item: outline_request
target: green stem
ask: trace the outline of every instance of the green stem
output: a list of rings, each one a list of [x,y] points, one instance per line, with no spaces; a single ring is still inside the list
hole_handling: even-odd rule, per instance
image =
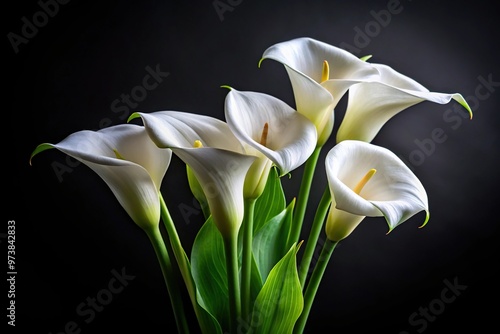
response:
[[[237,243],[238,239],[237,233],[233,233],[230,237],[223,237],[224,243],[226,262],[228,286],[230,317],[230,329],[231,333],[236,333],[238,325],[238,320],[241,319],[241,304],[239,284],[238,257]]]
[[[190,265],[182,245],[175,226],[162,195],[160,194],[161,217],[167,231],[168,237],[182,276],[186,286],[189,294],[195,306],[196,303],[196,291],[195,284],[190,271]]]
[[[251,274],[253,255],[252,249],[253,237],[253,229],[254,211],[256,199],[245,199],[243,227],[243,238],[242,261],[241,293],[242,307],[242,314],[244,319],[247,319],[252,309],[251,300]]]
[[[324,245],[319,259],[314,269],[304,295],[304,307],[302,312],[300,316],[295,325],[293,333],[296,334],[302,334],[304,330],[312,305],[319,286],[328,263],[331,256],[338,242],[332,241],[327,239]]]
[[[146,232],[152,244],[158,259],[162,271],[169,295],[177,327],[179,333],[189,333],[189,329],[185,315],[181,293],[176,280],[175,279],[172,264],[159,229],[160,228],[154,228]]]
[[[206,329],[205,326],[206,325],[204,311],[198,303],[196,292],[196,285],[192,276],[190,264],[187,256],[183,248],[173,221],[166,204],[161,194],[160,195],[161,216],[166,229],[175,258],[189,295],[191,303],[198,321],[198,323],[205,334]]]
[[[328,212],[331,202],[331,195],[329,187],[326,187],[319,204],[314,218],[309,236],[306,242],[306,245],[299,269],[299,276],[302,287],[304,288],[306,279],[318,240],[320,234],[323,228],[325,218]]]
[[[294,243],[299,241],[299,239],[308,202],[310,190],[315,170],[322,146],[317,146],[313,152],[306,162],[300,187],[297,200],[296,210],[294,214],[292,228],[288,243],[290,245]]]

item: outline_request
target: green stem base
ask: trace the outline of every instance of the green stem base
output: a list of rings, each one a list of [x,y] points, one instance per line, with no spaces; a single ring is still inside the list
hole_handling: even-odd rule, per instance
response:
[[[309,198],[310,190],[312,183],[314,173],[317,163],[322,147],[316,147],[312,154],[306,162],[300,187],[297,199],[297,202],[293,219],[292,229],[290,235],[288,245],[292,244],[299,241],[299,239],[306,211]]]
[[[296,323],[294,329],[293,334],[302,334],[304,330],[314,299],[328,263],[333,251],[338,243],[327,239],[324,245],[321,253],[317,263],[314,269],[304,295],[304,306],[303,311]]]
[[[253,237],[253,229],[254,211],[256,200],[254,199],[245,199],[245,210],[243,224],[243,238],[242,261],[241,286],[242,314],[245,320],[249,316],[252,308],[251,301],[251,274],[253,255],[252,249]]]
[[[308,273],[309,273],[310,264],[314,255],[315,250],[319,237],[324,225],[324,221],[331,203],[331,195],[329,187],[326,187],[317,209],[311,229],[308,238],[306,242],[304,253],[302,257],[299,269],[299,277],[302,287],[304,288]]]
[[[238,239],[237,234],[229,237],[224,238],[224,243],[226,262],[228,286],[230,317],[230,332],[235,334],[238,326],[238,320],[241,319],[241,304],[239,284],[238,259],[237,242]]]
[[[175,278],[171,261],[159,229],[154,227],[152,230],[146,232],[152,244],[158,259],[164,278],[166,284],[172,307],[178,331],[180,333],[186,334],[190,332],[185,315],[183,302],[179,287]]]

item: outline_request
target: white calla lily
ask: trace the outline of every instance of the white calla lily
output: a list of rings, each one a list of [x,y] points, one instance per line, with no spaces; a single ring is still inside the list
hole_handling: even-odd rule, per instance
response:
[[[31,159],[37,154],[48,149],[55,148],[85,164],[98,174],[107,184],[119,202],[135,223],[148,232],[159,225],[160,209],[159,193],[162,180],[170,163],[172,152],[166,149],[160,149],[151,141],[143,126],[129,124],[122,124],[95,131],[84,130],[72,134],[57,144],[45,143],[38,146],[31,155]]]
[[[244,154],[243,148],[226,123],[213,117],[177,111],[160,111],[149,113],[133,113],[129,120],[140,116],[151,139],[158,147],[169,148],[190,167],[201,185],[205,194],[214,221],[222,235],[226,237],[238,232],[243,218],[244,207],[243,194],[243,187],[245,176],[255,157]]]
[[[287,41],[278,43],[265,50],[261,60],[272,59],[283,64],[289,76],[293,89],[297,111],[305,116],[315,124],[318,132],[318,146],[322,146],[330,136],[333,128],[334,120],[334,109],[340,99],[352,85],[364,81],[369,81],[377,78],[379,74],[374,67],[345,50],[311,38],[297,38]]]
[[[380,74],[379,81],[369,82],[363,82],[352,86],[349,91],[347,109],[344,117],[337,133],[337,142],[349,139],[371,142],[385,123],[391,118],[401,111],[409,107],[424,101],[428,101],[440,104],[446,104],[453,100],[457,101],[469,112],[472,119],[472,111],[463,97],[457,93],[449,94],[445,93],[431,92],[426,88],[414,80],[396,71],[387,65],[373,64]]]
[[[428,201],[426,192],[420,181],[404,163],[393,153],[385,148],[361,141],[346,140],[339,143],[333,147],[327,155],[325,162],[327,175],[332,198],[332,203],[326,225],[326,232],[329,240],[338,241],[348,236],[366,216],[374,217],[385,216],[390,231],[420,211],[426,211],[426,219],[422,226],[427,223],[429,216]]]
[[[241,92],[232,88],[225,99],[225,117],[228,125],[235,135],[245,146],[247,153],[251,152],[259,157],[254,163],[255,171],[251,170],[247,176],[247,180],[257,180],[253,182],[247,182],[249,193],[260,192],[254,188],[263,188],[272,162],[279,168],[281,176],[293,171],[307,160],[314,150],[317,140],[317,133],[314,124],[281,100],[267,94],[255,92]]]

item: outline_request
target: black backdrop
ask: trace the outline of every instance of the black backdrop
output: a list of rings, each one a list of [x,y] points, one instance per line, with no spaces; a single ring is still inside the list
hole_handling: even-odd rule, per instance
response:
[[[271,44],[306,35],[348,49],[357,55],[373,54],[371,61],[388,64],[434,91],[463,93],[475,111],[472,122],[446,111],[455,105],[418,104],[393,118],[372,142],[389,148],[406,160],[427,189],[432,217],[426,228],[418,229],[424,214],[419,214],[386,236],[387,227],[382,219],[367,220],[335,250],[309,319],[308,333],[441,333],[472,326],[479,333],[496,324],[498,291],[494,269],[498,267],[498,220],[495,216],[498,181],[498,110],[500,98],[499,39],[494,7],[478,1],[457,6],[456,2],[410,1],[258,1],[244,0],[99,2],[63,1],[56,7],[43,0],[4,5],[5,107],[4,132],[4,186],[2,249],[7,254],[7,221],[16,221],[16,326],[13,332],[52,333],[106,333],[110,332],[175,333],[168,297],[152,247],[143,232],[131,222],[104,183],[92,171],[54,150],[38,155],[30,167],[28,161],[32,150],[42,142],[57,143],[72,132],[123,123],[131,111],[181,110],[223,118],[224,85],[272,94],[293,105],[293,97],[286,73],[280,64],[268,60],[257,66],[263,51]],[[174,158],[161,187],[185,247],[189,250],[201,221],[186,187],[183,164]],[[141,91],[144,76],[152,69],[159,69],[158,85],[128,106],[122,100],[123,95]],[[282,181],[290,199],[297,193],[301,168]],[[105,291],[116,272],[128,275],[123,289],[111,295]],[[312,201],[317,202],[326,180],[321,162],[315,180]],[[98,295],[111,300],[92,315],[87,303]],[[436,130],[446,137],[425,152],[417,143],[428,142]],[[341,121],[345,98],[337,108],[336,128]],[[5,285],[3,311],[9,301]],[[330,140],[323,151],[323,157],[334,143]],[[62,169],[58,177],[54,169],[54,163]],[[47,15],[39,13],[46,7]]]

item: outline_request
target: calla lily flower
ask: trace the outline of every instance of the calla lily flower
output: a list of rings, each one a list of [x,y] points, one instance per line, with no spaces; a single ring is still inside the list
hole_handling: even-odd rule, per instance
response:
[[[456,101],[469,111],[471,119],[473,113],[462,95],[457,93],[449,94],[445,93],[431,92],[426,88],[412,79],[396,71],[388,66],[379,64],[371,64],[380,72],[380,77],[378,81],[374,82],[363,82],[352,86],[349,91],[347,109],[344,117],[337,133],[337,142],[348,139],[371,142],[382,127],[387,121],[401,111],[411,106],[424,101],[428,101],[440,104],[448,104],[452,99]]]
[[[85,164],[98,174],[107,184],[119,202],[135,223],[146,231],[158,226],[160,217],[160,208],[159,193],[162,180],[170,163],[172,151],[159,148],[151,141],[143,126],[129,124],[123,124],[94,131],[83,130],[72,134],[57,144],[45,143],[38,146],[31,155],[31,159],[37,154],[48,149],[55,148]]]
[[[161,111],[149,113],[133,113],[129,120],[140,117],[151,139],[158,147],[170,149],[191,168],[204,191],[214,222],[223,236],[228,237],[238,232],[244,214],[243,188],[244,180],[248,170],[255,158],[245,154],[241,144],[231,131],[225,122],[208,116],[176,111]]]
[[[253,154],[259,157],[254,163],[255,171],[251,169],[248,174],[245,189],[246,195],[250,197],[256,197],[263,191],[272,162],[279,168],[281,176],[286,174],[303,164],[313,152],[317,141],[317,134],[315,126],[304,116],[300,114],[284,102],[270,95],[254,92],[240,92],[232,88],[225,99],[225,117],[228,125],[238,139],[243,143],[248,154]]]
[[[275,44],[264,51],[260,64],[265,59],[272,59],[283,64],[289,76],[293,89],[297,111],[305,116],[315,124],[318,132],[318,146],[322,146],[330,136],[333,128],[334,120],[334,109],[340,99],[352,85],[364,81],[369,81],[378,77],[378,72],[374,67],[345,50],[310,38],[299,38]]]
[[[419,180],[403,162],[393,153],[385,148],[361,141],[345,140],[334,146],[327,155],[325,162],[328,181],[332,198],[332,202],[326,225],[326,233],[329,240],[338,241],[348,236],[366,216],[375,217],[384,216],[389,227],[389,232],[419,212],[426,211],[426,218],[422,226],[426,224],[429,218],[428,200],[425,189]]]

